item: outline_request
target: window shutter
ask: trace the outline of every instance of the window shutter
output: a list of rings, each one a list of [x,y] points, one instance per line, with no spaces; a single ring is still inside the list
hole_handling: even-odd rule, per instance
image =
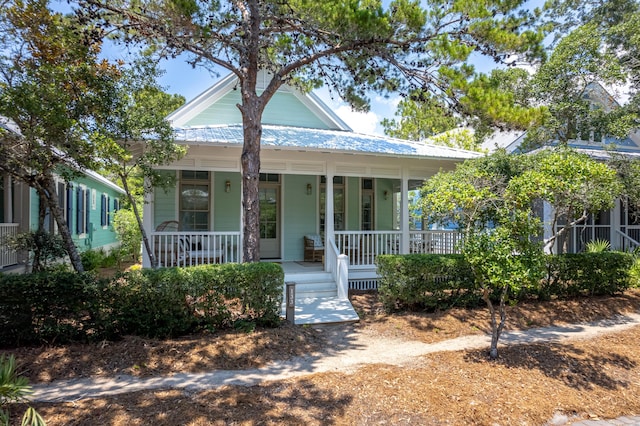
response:
[[[85,218],[85,223],[84,232],[86,233],[89,231],[90,219],[91,195],[89,189],[86,189],[85,192],[86,207],[85,212],[86,220]]]
[[[83,192],[81,188],[77,186],[76,191],[76,233],[81,235],[83,228],[82,224],[83,216],[83,211],[84,201],[82,198]]]
[[[103,226],[103,227],[107,225],[107,212],[106,195],[102,193],[101,198],[101,226]]]

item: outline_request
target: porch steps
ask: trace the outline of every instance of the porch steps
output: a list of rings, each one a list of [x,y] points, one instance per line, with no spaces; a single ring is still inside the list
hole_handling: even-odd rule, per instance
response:
[[[337,286],[330,273],[322,272],[309,272],[307,273],[291,273],[285,275],[285,283],[294,282],[296,286],[295,309],[295,324],[299,325],[310,324],[319,324],[353,322],[358,321],[359,318],[349,300],[342,300],[337,297]],[[286,296],[282,306],[282,316],[286,317]]]

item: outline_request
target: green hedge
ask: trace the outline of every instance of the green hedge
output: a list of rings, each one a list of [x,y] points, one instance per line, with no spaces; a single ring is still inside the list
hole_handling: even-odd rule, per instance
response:
[[[185,268],[148,269],[124,273],[111,280],[101,280],[92,274],[77,274],[72,272],[46,273],[22,275],[0,275],[0,345],[5,346],[110,339],[127,334],[131,334],[162,338],[182,335],[199,330],[230,326],[239,321],[248,321],[262,325],[278,324],[284,283],[284,274],[280,265],[268,263],[240,264],[210,265]]]
[[[387,311],[400,309],[417,310],[432,310],[446,309],[453,306],[466,307],[481,303],[480,294],[475,291],[476,286],[469,266],[462,255],[415,254],[413,255],[386,255],[377,257],[379,278],[378,289],[380,299]],[[537,297],[544,300],[552,298],[564,298],[580,296],[612,295],[621,293],[633,284],[633,270],[636,260],[634,255],[621,252],[604,252],[600,253],[584,253],[547,256],[547,277],[540,282],[538,286],[528,291],[512,296],[515,300],[530,297]]]
[[[378,256],[376,263],[380,277],[378,281],[378,287],[379,297],[386,310],[407,309],[413,310],[422,309],[432,310],[443,309],[453,306],[474,306],[478,304],[480,299],[474,292],[472,271],[462,255],[413,254],[411,255],[386,255]]]
[[[631,286],[631,277],[630,273],[635,261],[635,256],[629,253],[613,251],[607,251],[598,253],[584,253],[547,256],[547,278],[542,282],[537,294],[540,298],[547,299],[553,297],[565,298],[583,295],[584,296],[611,295],[622,293]]]

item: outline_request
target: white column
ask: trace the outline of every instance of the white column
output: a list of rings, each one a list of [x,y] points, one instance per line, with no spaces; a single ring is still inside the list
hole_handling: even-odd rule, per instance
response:
[[[622,238],[619,232],[621,228],[621,223],[622,201],[618,197],[615,201],[614,208],[610,212],[611,215],[610,220],[611,223],[609,227],[611,249],[617,250],[622,248],[623,243]]]
[[[544,241],[548,240],[554,235],[555,231],[552,227],[553,215],[553,208],[548,202],[543,202],[543,237]],[[544,251],[548,254],[550,254],[552,250],[554,253],[558,253],[557,247],[559,242],[555,241],[554,246],[549,248]]]
[[[334,216],[334,195],[333,182],[334,174],[331,166],[327,165],[326,183],[325,206],[325,241],[335,241]],[[325,242],[325,248],[327,245]]]
[[[5,174],[3,178],[4,196],[4,223],[13,223],[13,182],[11,177],[9,174]]]
[[[401,186],[401,225],[402,236],[401,243],[401,253],[405,254],[409,253],[410,231],[409,227],[410,219],[408,197],[408,190],[409,173],[408,169],[404,168],[402,169]]]
[[[145,191],[144,199],[143,214],[143,226],[147,234],[147,236],[150,240],[150,244],[153,244],[153,238],[151,234],[154,230],[153,224],[154,220],[154,196],[153,189],[149,191]],[[142,252],[142,266],[145,268],[151,268],[151,261],[145,247],[143,243]],[[150,182],[146,178],[144,184],[146,189],[150,186]]]

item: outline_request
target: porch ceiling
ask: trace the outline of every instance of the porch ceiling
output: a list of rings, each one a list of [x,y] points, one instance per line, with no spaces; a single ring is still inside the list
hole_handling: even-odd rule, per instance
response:
[[[289,148],[298,150],[319,151],[336,151],[380,155],[438,159],[463,159],[479,157],[481,153],[422,143],[378,136],[359,134],[351,132],[304,128],[263,125],[262,146],[266,147]],[[189,144],[242,145],[243,141],[242,125],[222,125],[218,126],[205,126],[174,128],[175,139]]]

